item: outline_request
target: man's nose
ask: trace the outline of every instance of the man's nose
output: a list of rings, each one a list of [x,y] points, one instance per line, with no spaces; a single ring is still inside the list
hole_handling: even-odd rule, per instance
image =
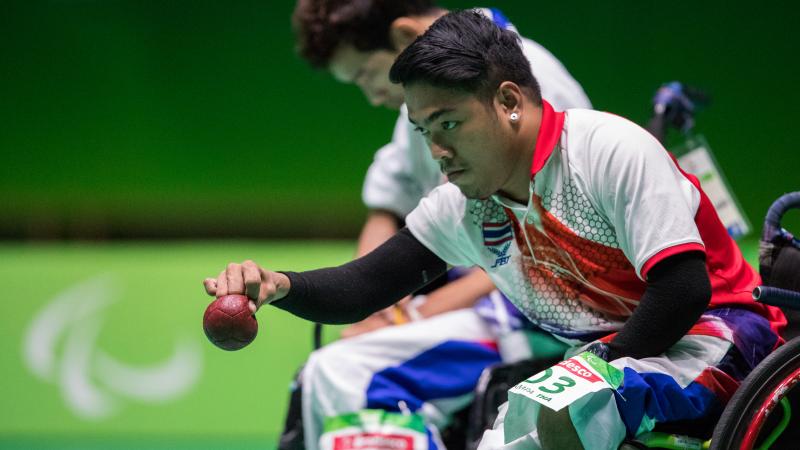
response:
[[[451,158],[453,157],[452,151],[445,146],[432,140],[429,143],[430,150],[433,158],[438,161]]]
[[[387,98],[383,95],[379,95],[374,93],[366,93],[367,98],[371,106],[376,107],[383,106]]]

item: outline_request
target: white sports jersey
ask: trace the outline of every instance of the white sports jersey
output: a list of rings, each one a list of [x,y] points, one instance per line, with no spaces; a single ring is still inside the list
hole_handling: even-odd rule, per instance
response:
[[[694,250],[705,252],[712,286],[712,307],[737,302],[763,314],[779,327],[780,315],[752,301],[750,293],[760,280],[726,232],[696,178],[684,173],[653,136],[628,120],[607,113],[577,109],[557,113],[545,101],[531,169],[530,202],[524,206],[497,195],[485,200],[467,199],[456,186],[448,183],[436,189],[407,217],[407,227],[420,242],[451,265],[482,267],[498,287],[531,321],[563,339],[585,342],[619,329],[632,312],[644,292],[646,274],[654,264],[674,254]]]
[[[371,209],[380,209],[390,211],[404,218],[428,192],[445,181],[437,163],[432,158],[425,140],[408,120],[407,109],[402,105],[391,141],[376,153],[374,161],[368,170],[362,192],[362,198],[366,206]],[[591,108],[591,103],[579,84],[556,58],[542,46],[526,38],[522,38],[523,53],[531,63],[533,73],[540,85],[543,98],[560,110],[571,108]],[[516,32],[516,30],[497,10],[481,9],[483,13],[494,20],[499,26]]]

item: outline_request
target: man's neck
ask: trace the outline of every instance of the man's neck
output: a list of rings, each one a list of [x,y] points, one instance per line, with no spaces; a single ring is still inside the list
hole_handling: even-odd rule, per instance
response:
[[[530,188],[530,174],[537,138],[541,124],[543,107],[531,104],[526,110],[530,111],[524,119],[520,123],[520,129],[515,140],[515,153],[519,156],[514,166],[513,171],[506,185],[500,194],[514,201],[524,205],[528,203]]]

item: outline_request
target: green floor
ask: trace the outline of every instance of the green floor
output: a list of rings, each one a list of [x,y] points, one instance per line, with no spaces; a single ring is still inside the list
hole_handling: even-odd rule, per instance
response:
[[[311,324],[271,307],[258,312],[260,330],[255,342],[239,352],[226,353],[208,343],[201,330],[202,313],[209,300],[201,286],[202,277],[215,275],[229,262],[251,258],[274,269],[299,270],[337,264],[349,260],[355,248],[352,242],[153,242],[94,244],[0,244],[0,278],[5,292],[0,317],[0,365],[4,382],[0,384],[0,449],[271,449],[282,426],[289,384],[295,371],[311,351]],[[198,362],[182,391],[167,398],[154,399],[140,394],[124,393],[102,368],[100,354],[109,355],[135,372],[154,367],[171,358],[180,341],[189,346]],[[92,391],[112,404],[109,410],[93,416],[75,407],[74,391],[64,386],[77,386],[79,392]],[[33,325],[49,312],[51,320],[78,314],[69,326],[38,329]],[[749,262],[754,263],[757,257],[757,241],[752,238],[741,245]],[[74,341],[96,326],[91,345],[75,346]],[[31,357],[31,342],[51,342],[47,350]],[[72,295],[72,309],[56,311],[52,307]],[[106,301],[95,311],[77,311],[98,300]],[[336,338],[337,328],[327,328],[326,340]],[[101,290],[86,288],[97,284],[112,288]],[[38,357],[40,365],[30,362]]]
[[[50,435],[41,437],[27,436],[0,436],[0,449],[29,450],[272,450],[276,448],[274,436],[266,434],[262,436],[232,436],[228,437],[216,436],[179,437],[171,436],[158,437],[154,436],[139,436],[121,434],[117,436],[71,436],[67,435],[60,437]]]
[[[277,269],[301,270],[348,261],[354,250],[352,242],[178,242],[165,243],[78,244],[0,244],[0,275],[5,293],[0,316],[0,365],[4,382],[0,384],[0,448],[39,449],[98,449],[102,448],[143,449],[193,448],[270,449],[281,428],[291,379],[312,348],[312,324],[271,307],[258,312],[259,335],[251,345],[239,352],[226,352],[213,347],[202,334],[202,313],[211,298],[204,294],[201,283],[204,276],[215,276],[229,262],[251,258]],[[134,370],[147,369],[170,359],[179,343],[189,346],[198,362],[186,391],[163,400],[122,393],[99,367],[102,352]],[[92,418],[75,406],[66,386],[75,386],[75,366],[83,370],[82,381],[113,405],[112,411]],[[99,299],[105,306],[74,321],[47,341],[51,327],[36,331],[34,324],[49,312],[64,318]],[[51,342],[45,359],[50,361],[49,370],[32,367],[29,341]],[[90,327],[100,327],[95,339],[82,347],[89,356],[84,358],[69,345]],[[77,292],[70,310],[54,310],[52,306]],[[338,330],[328,326],[325,339],[334,339]],[[111,286],[104,291],[92,285]]]

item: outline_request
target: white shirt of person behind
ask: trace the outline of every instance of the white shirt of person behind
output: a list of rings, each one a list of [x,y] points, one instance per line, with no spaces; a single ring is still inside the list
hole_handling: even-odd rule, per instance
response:
[[[374,210],[387,210],[403,218],[414,209],[422,198],[439,185],[446,181],[439,168],[438,164],[431,156],[425,140],[408,120],[407,107],[403,105],[396,123],[391,142],[387,144],[376,153],[375,158],[368,170],[362,190],[362,199],[367,207]],[[521,37],[523,53],[531,64],[531,69],[540,86],[543,98],[559,111],[574,108],[591,109],[591,103],[580,85],[570,74],[561,62],[549,51],[534,41]],[[517,32],[516,28],[511,24],[496,10],[481,7],[480,11],[500,25],[511,31]]]

